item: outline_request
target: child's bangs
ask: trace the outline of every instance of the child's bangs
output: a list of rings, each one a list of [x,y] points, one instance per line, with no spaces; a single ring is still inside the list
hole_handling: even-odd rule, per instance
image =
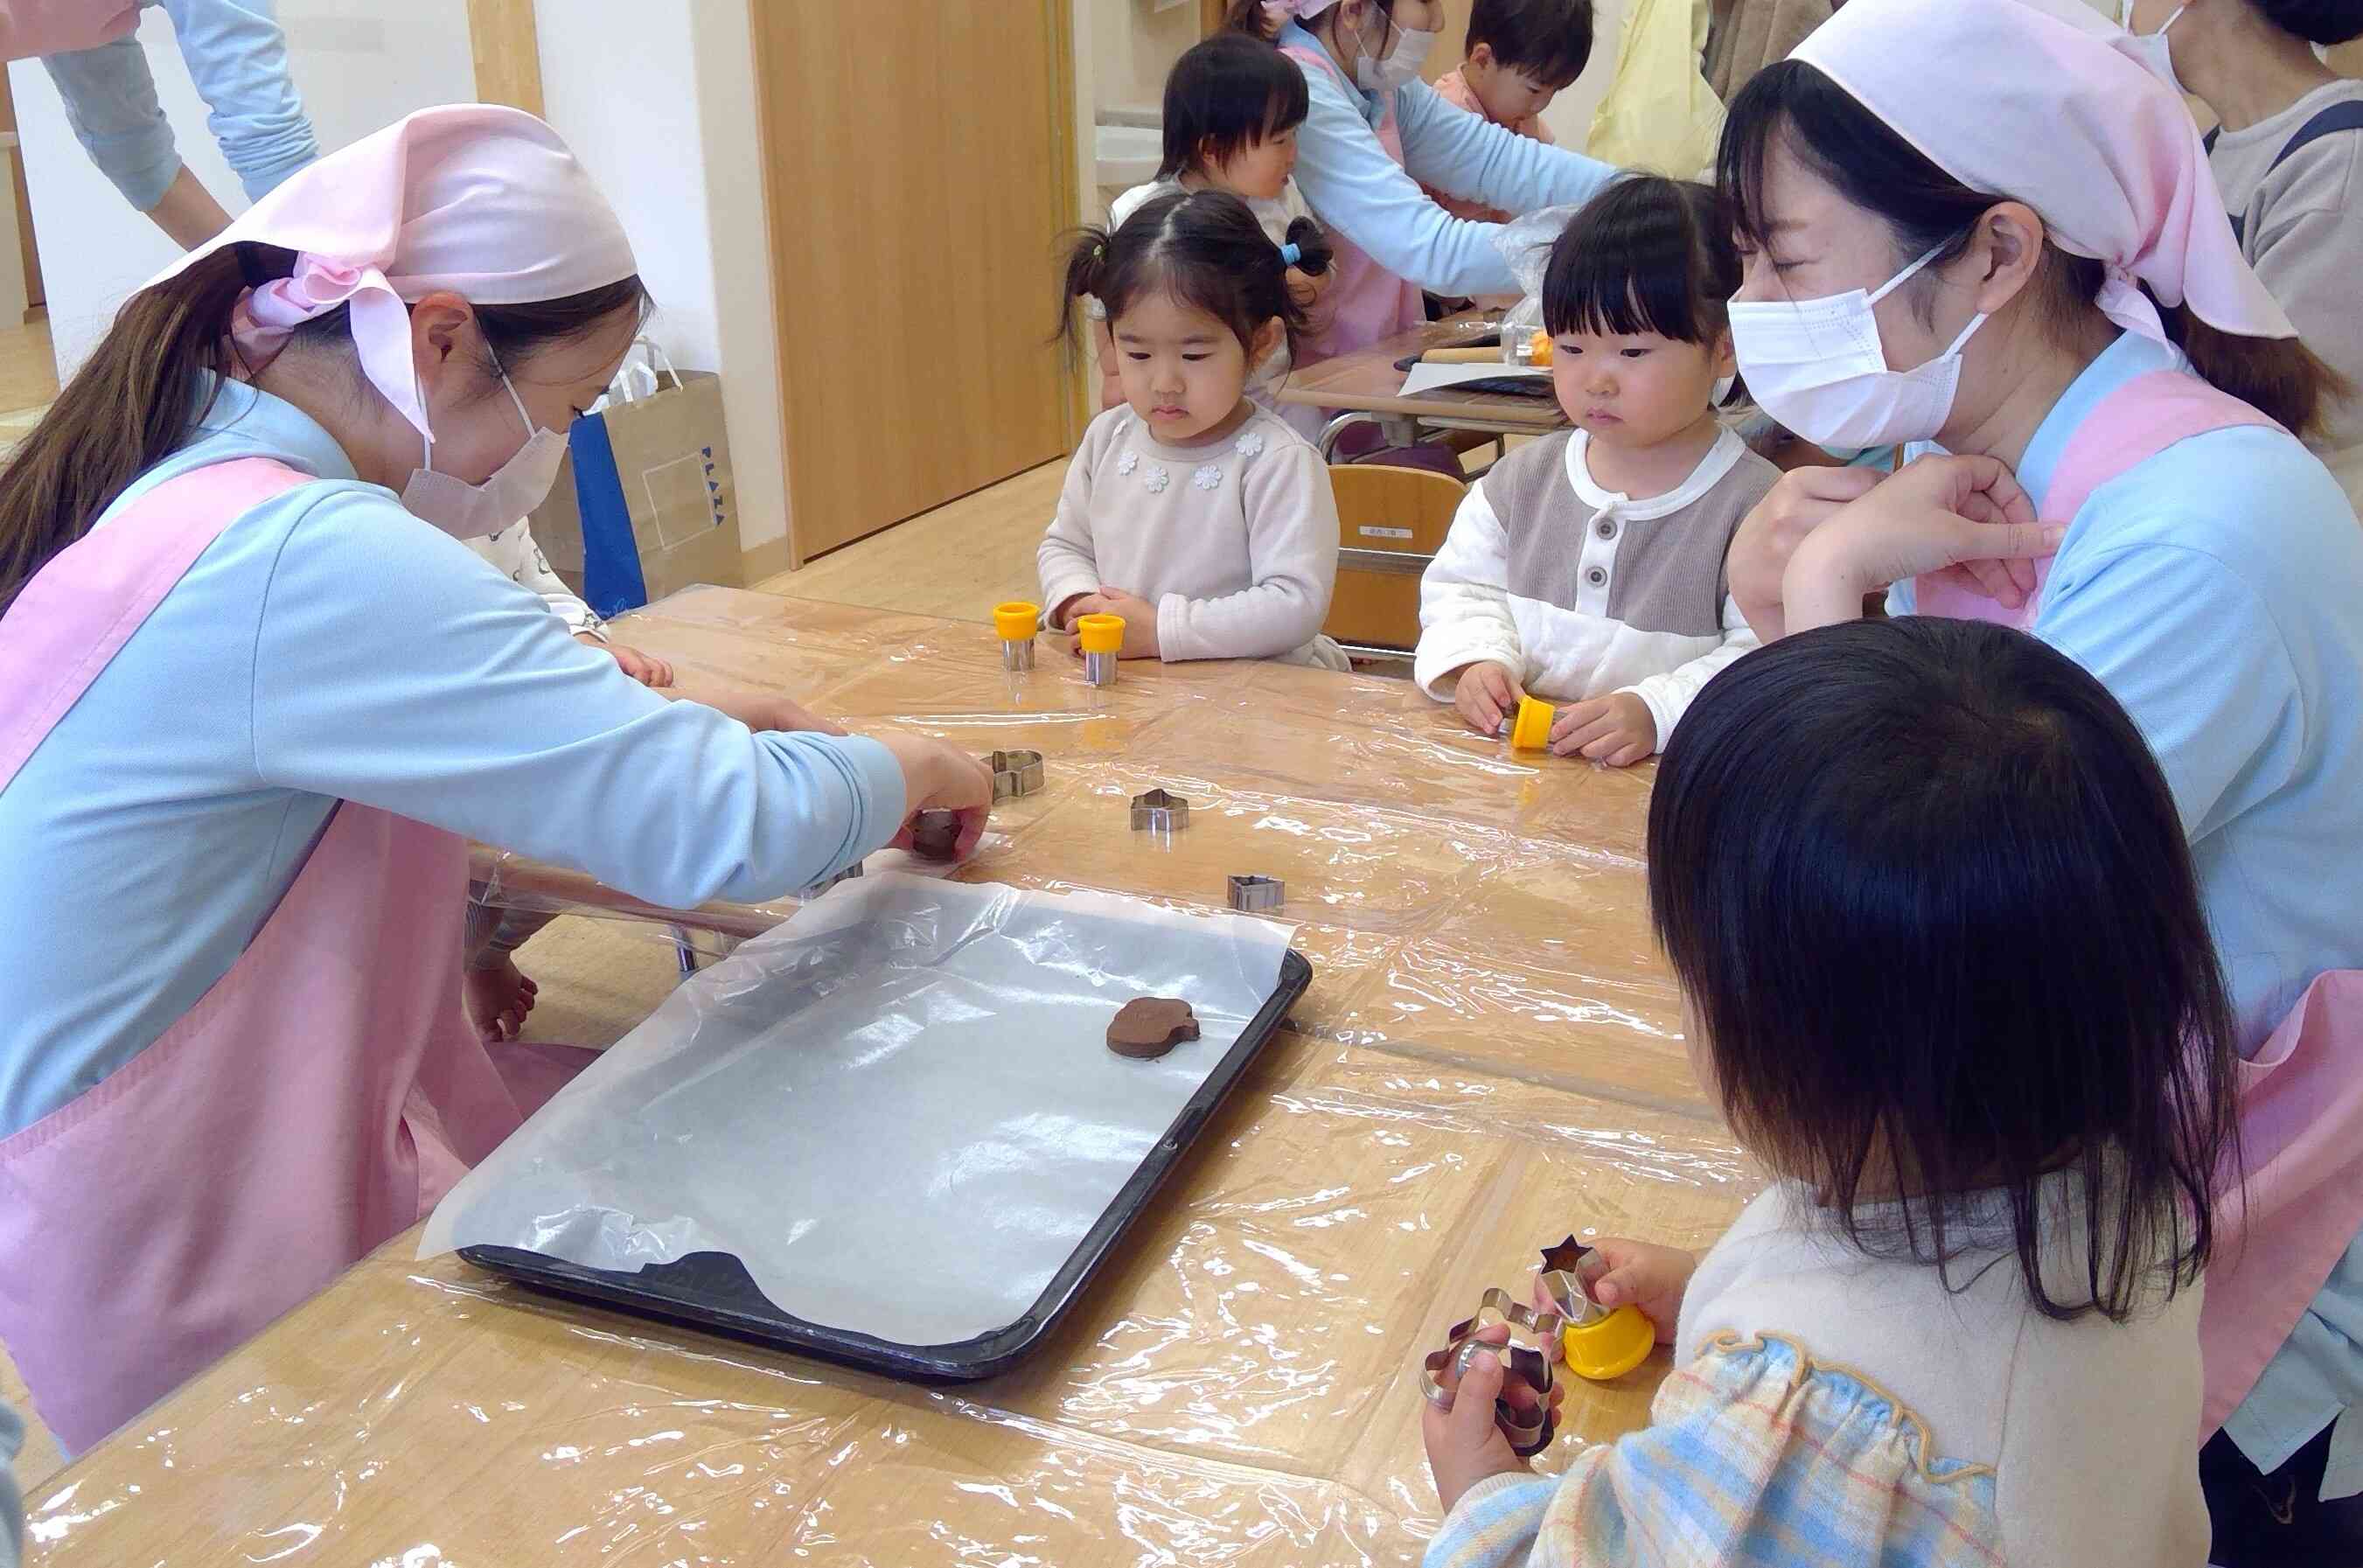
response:
[[[1272,81],[1259,140],[1267,141],[1301,126],[1309,116],[1309,95],[1301,72],[1292,69]]]
[[[1213,265],[1175,256],[1170,251],[1147,258],[1123,279],[1122,297],[1105,300],[1112,330],[1120,330],[1123,317],[1149,300],[1160,297],[1182,310],[1206,317],[1238,339],[1243,350],[1251,350],[1254,326],[1237,318],[1239,291]]]
[[[1687,259],[1667,257],[1665,265],[1635,268],[1632,254],[1611,254],[1607,249],[1569,248],[1570,253],[1554,259],[1544,290],[1545,326],[1551,334],[1576,333],[1615,336],[1652,333],[1674,340],[1697,343],[1704,339]]]

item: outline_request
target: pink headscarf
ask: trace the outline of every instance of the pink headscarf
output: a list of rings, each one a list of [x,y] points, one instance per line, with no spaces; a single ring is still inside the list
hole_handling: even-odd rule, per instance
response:
[[[1316,16],[1337,4],[1338,0],[1262,0],[1261,9],[1268,22],[1275,27],[1292,20],[1304,20]]]
[[[240,303],[233,335],[252,363],[267,363],[299,323],[349,304],[352,334],[365,376],[423,436],[429,427],[416,373],[406,305],[446,289],[478,306],[544,303],[623,282],[638,271],[632,250],[616,214],[554,130],[530,114],[500,106],[462,105],[425,109],[320,160],[272,190],[219,235],[150,282],[161,283],[227,246],[252,241],[298,251],[294,276],[255,289]]]
[[[39,57],[94,48],[129,34],[138,27],[139,0],[0,0],[0,61]]]
[[[2110,275],[2098,302],[2106,316],[2129,330],[2166,341],[2158,311],[2133,284],[2137,279],[2169,306],[2180,304],[2224,333],[2262,338],[2292,338],[2297,331],[2241,255],[2195,125],[2183,103],[2122,47],[2126,34],[2077,0],[1851,0],[1797,47],[1792,57],[1823,72],[1931,161],[1974,191],[2026,202],[2063,250],[2104,262]]]

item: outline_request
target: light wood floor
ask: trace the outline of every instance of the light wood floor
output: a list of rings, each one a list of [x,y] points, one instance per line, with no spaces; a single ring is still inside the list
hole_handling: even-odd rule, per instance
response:
[[[827,554],[797,570],[753,584],[760,591],[959,619],[985,620],[997,602],[1035,599],[1039,590],[1035,554],[1055,509],[1069,462],[1063,457]]]
[[[45,314],[22,327],[0,331],[0,417],[45,409],[58,393],[50,325]],[[10,439],[21,430],[0,431],[0,440]]]

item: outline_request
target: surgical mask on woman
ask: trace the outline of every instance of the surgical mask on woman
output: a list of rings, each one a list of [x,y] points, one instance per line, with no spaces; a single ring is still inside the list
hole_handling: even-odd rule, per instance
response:
[[[2167,32],[2188,6],[2180,5],[2154,33],[2143,34],[2133,31],[2133,15],[2136,0],[2121,0],[2119,21],[2129,36],[2135,58],[2162,82],[2179,94],[2185,92],[2175,74]]]
[[[1889,369],[1873,306],[1927,265],[1944,247],[1940,245],[1920,257],[1875,291],[1855,290],[1807,301],[1732,302],[1727,311],[1740,373],[1758,406],[1784,428],[1824,448],[1861,449],[1934,439],[1949,417],[1959,379],[1962,349],[1988,317],[1978,313],[1941,354],[1907,371]]]
[[[1375,93],[1391,92],[1418,78],[1438,36],[1436,32],[1395,29],[1397,41],[1392,53],[1381,56],[1392,24],[1383,13],[1378,15],[1378,39],[1375,44],[1359,39],[1362,50],[1356,66],[1356,81],[1362,89]]]

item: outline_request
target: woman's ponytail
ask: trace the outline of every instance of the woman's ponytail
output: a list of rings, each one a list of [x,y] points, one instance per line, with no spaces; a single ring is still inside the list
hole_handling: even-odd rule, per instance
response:
[[[2159,310],[2169,335],[2185,353],[2199,374],[2220,390],[2247,403],[2301,438],[2313,432],[2324,422],[2332,405],[2354,393],[2354,385],[2296,339],[2268,339],[2227,334],[2205,322],[2183,305]]]

